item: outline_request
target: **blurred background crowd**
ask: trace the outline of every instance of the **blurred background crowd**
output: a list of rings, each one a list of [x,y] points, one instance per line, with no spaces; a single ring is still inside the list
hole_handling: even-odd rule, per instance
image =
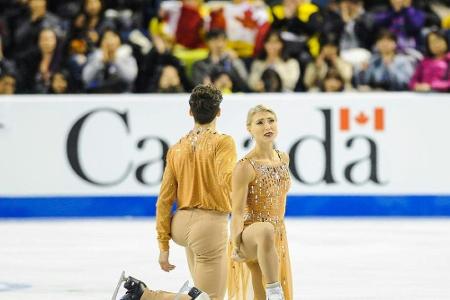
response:
[[[213,83],[225,93],[246,92],[302,92],[321,91],[326,92],[382,90],[387,91],[450,92],[450,0],[320,0],[230,0],[226,1],[180,0],[0,0],[0,94],[131,93],[188,93],[197,83]]]

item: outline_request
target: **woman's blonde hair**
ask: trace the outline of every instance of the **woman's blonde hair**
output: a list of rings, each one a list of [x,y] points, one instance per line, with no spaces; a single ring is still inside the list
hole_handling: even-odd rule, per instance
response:
[[[268,112],[272,114],[275,118],[276,121],[277,119],[277,117],[275,112],[271,109],[265,106],[260,104],[250,109],[247,116],[247,126],[248,128],[251,124],[252,119],[255,114],[261,112]]]

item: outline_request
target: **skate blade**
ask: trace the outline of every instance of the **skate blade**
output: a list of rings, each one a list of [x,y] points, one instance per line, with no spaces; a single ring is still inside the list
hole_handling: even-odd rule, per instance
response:
[[[190,290],[189,281],[186,281],[180,289],[178,293],[176,295],[174,299],[175,300],[179,300],[183,292],[188,291]]]
[[[122,271],[122,272],[116,287],[114,291],[114,293],[112,297],[112,300],[116,300],[117,295],[120,288],[121,284],[127,280],[127,277],[125,277],[125,271]]]

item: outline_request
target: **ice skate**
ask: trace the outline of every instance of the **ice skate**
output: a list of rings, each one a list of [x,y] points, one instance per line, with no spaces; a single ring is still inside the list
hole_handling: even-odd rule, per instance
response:
[[[266,289],[266,300],[284,300],[284,294],[281,286],[279,283],[275,283],[273,284],[269,284]]]
[[[128,277],[125,276],[124,270],[121,274],[120,278],[113,295],[112,300],[116,300],[117,294],[122,283],[123,281],[124,283],[124,287],[127,291],[125,295],[119,299],[122,300],[139,300],[141,297],[146,287],[145,283],[141,281],[130,276]]]
[[[178,300],[183,293],[187,291],[188,291],[188,295],[192,298],[190,299],[203,300],[210,300],[209,296],[204,292],[193,286],[191,286],[189,285],[189,281],[186,281],[180,289],[176,297],[175,296],[175,300]]]

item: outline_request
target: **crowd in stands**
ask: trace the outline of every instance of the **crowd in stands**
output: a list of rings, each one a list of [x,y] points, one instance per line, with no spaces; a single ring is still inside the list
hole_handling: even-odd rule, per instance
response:
[[[0,2],[0,94],[136,93],[187,93],[198,83],[213,83],[225,93],[316,91],[328,92],[381,90],[386,91],[450,92],[450,0],[231,0],[212,1],[198,0],[11,0]]]

